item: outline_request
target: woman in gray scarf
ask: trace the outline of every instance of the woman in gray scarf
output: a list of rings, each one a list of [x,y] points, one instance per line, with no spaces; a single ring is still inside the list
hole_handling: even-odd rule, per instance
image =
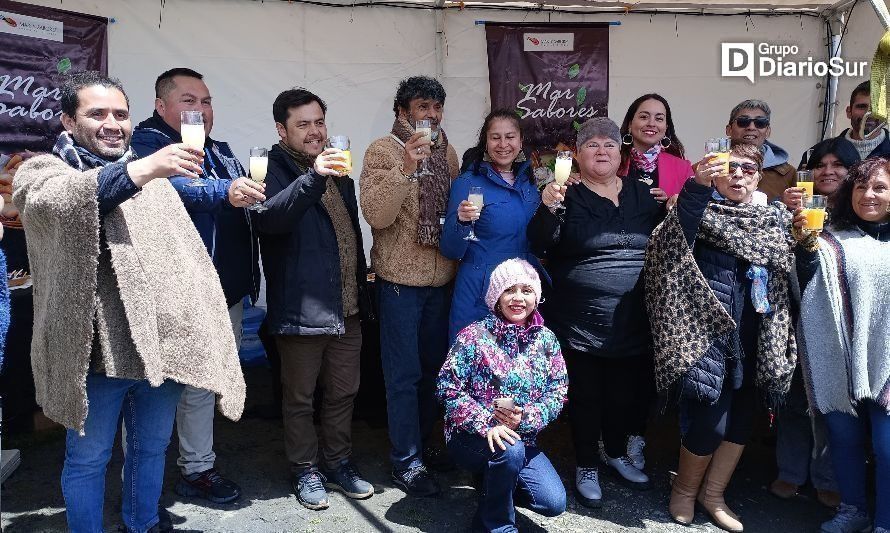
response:
[[[890,292],[887,281],[890,276],[890,159],[874,157],[854,166],[837,191],[830,213],[832,222],[819,238],[818,251],[799,251],[797,255],[798,276],[802,289],[801,314],[802,368],[811,408],[825,415],[835,476],[841,495],[841,503],[836,517],[822,525],[821,531],[828,533],[871,530],[872,524],[875,532],[890,532],[890,335]],[[866,441],[869,423],[875,457],[876,511],[873,525],[868,509],[866,491],[867,476]]]

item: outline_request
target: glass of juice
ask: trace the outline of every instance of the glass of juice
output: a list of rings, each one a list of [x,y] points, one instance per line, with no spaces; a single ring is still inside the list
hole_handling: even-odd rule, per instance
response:
[[[250,149],[249,166],[250,179],[258,183],[263,183],[266,176],[268,165],[268,152],[266,148],[259,147],[255,147]],[[268,209],[263,203],[255,203],[247,208],[257,212],[262,212]]]
[[[431,121],[426,119],[417,120],[415,124],[415,131],[423,134],[424,138],[432,143],[432,128]],[[433,175],[433,174],[428,167],[427,159],[423,159],[419,169],[416,174],[416,176]]]
[[[345,158],[345,162],[339,166],[338,171],[341,176],[349,175],[352,171],[352,165],[350,147],[350,141],[348,137],[344,135],[337,135],[329,138],[327,142],[327,147],[337,149],[341,151]]]
[[[191,148],[203,152],[206,139],[206,134],[204,128],[203,115],[201,111],[193,110],[181,111],[181,127],[180,131],[182,142]],[[186,186],[201,187],[205,185],[204,179],[196,178],[187,182]]]
[[[573,155],[571,151],[559,151],[556,155],[554,171],[554,180],[559,186],[564,186],[570,176],[573,160]],[[554,207],[559,208],[565,207],[561,201]]]
[[[802,171],[797,171],[797,176],[796,187],[804,189],[804,197],[812,197],[814,194],[814,189],[813,172],[809,170]]]
[[[718,149],[716,158],[724,163],[724,173],[728,175],[729,173],[729,164],[731,148],[731,139],[728,137],[721,137],[717,139]]]
[[[481,210],[483,207],[483,191],[482,187],[471,187],[469,190],[468,201]],[[475,234],[475,220],[471,222],[470,233],[463,239],[470,241],[479,241],[478,237]]]
[[[803,213],[807,216],[803,230],[809,233],[813,233],[817,234],[821,232],[823,228],[826,215],[826,196],[822,195],[810,195],[804,198],[804,206]]]

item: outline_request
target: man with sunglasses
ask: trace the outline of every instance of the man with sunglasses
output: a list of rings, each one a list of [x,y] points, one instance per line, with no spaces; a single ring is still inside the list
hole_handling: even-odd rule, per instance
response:
[[[876,119],[866,116],[870,109],[870,80],[866,80],[855,87],[851,95],[849,105],[846,109],[846,114],[851,127],[843,130],[837,138],[838,143],[837,150],[844,155],[843,159],[854,163],[872,157],[890,157],[890,136],[887,129]],[[803,154],[799,168],[805,169],[809,150]]]
[[[780,198],[785,189],[794,185],[796,176],[794,167],[788,163],[788,152],[767,140],[771,134],[770,121],[771,110],[766,102],[759,100],[745,100],[734,107],[730,115],[729,122],[726,127],[726,135],[731,137],[733,144],[749,144],[758,147],[763,155],[764,161],[758,190],[767,196],[769,202]]]

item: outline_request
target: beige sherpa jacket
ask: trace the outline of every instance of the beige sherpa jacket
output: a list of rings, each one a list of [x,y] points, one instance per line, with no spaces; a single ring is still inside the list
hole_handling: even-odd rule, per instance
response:
[[[391,135],[372,142],[365,153],[360,180],[360,202],[364,218],[372,228],[373,244],[371,251],[372,267],[377,275],[390,282],[417,287],[442,286],[451,281],[456,273],[456,262],[442,256],[437,247],[421,245],[416,242],[419,216],[419,205],[418,182],[409,182],[401,172],[404,148]],[[453,146],[449,144],[447,153],[449,170],[453,180],[459,173],[458,158]]]
[[[155,179],[105,217],[102,224],[106,244],[100,254],[100,227],[97,196],[97,169],[81,173],[53,155],[32,158],[18,169],[13,184],[13,200],[20,210],[26,236],[33,283],[34,325],[31,353],[37,400],[48,417],[82,433],[88,410],[86,376],[89,371],[95,324],[107,376],[147,380],[156,387],[166,379],[216,392],[221,413],[234,420],[240,419],[246,393],[225,301],[216,271],[196,230],[175,190],[166,179]]]

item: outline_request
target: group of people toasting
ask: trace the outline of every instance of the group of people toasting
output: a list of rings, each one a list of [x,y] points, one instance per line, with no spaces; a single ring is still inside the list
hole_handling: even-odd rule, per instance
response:
[[[635,489],[650,488],[644,452],[647,420],[658,394],[679,408],[681,447],[668,510],[675,522],[691,524],[697,501],[717,526],[742,532],[742,522],[723,497],[751,431],[759,401],[778,412],[780,476],[770,489],[788,498],[811,476],[823,503],[839,508],[822,532],[890,531],[890,352],[888,342],[890,247],[890,140],[885,129],[867,129],[868,83],[856,87],[847,110],[853,128],[815,146],[801,166],[813,171],[814,194],[828,196],[829,224],[820,231],[808,226],[807,197],[784,150],[769,141],[771,110],[763,100],[745,100],[732,109],[726,127],[729,155],[710,153],[694,164],[687,160],[667,100],[653,93],[633,101],[620,126],[605,116],[592,118],[579,127],[573,157],[577,171],[567,180],[538,183],[524,152],[521,121],[512,110],[492,110],[462,162],[442,126],[446,94],[438,80],[420,75],[402,80],[393,99],[393,126],[363,153],[357,193],[348,146],[330,141],[324,99],[303,88],[286,89],[274,99],[271,116],[280,139],[250,178],[226,144],[211,138],[213,101],[200,73],[181,67],[161,74],[156,84],[155,114],[133,131],[121,83],[93,72],[72,75],[63,89],[63,133],[52,155],[30,158],[15,171],[15,197],[28,239],[35,285],[35,317],[75,308],[34,350],[38,397],[48,415],[69,427],[63,482],[69,525],[73,531],[101,531],[104,475],[122,409],[127,430],[122,513],[128,531],[170,530],[158,508],[165,450],[176,416],[182,473],[176,492],[224,503],[238,499],[241,489],[214,469],[212,426],[214,400],[226,416],[239,417],[245,388],[234,354],[240,334],[240,301],[258,292],[260,252],[267,291],[266,328],[280,357],[285,448],[297,501],[309,509],[326,509],[330,489],[361,500],[375,490],[352,459],[351,417],[360,379],[361,321],[377,315],[386,392],[392,483],[412,496],[435,496],[442,490],[432,470],[453,465],[474,472],[480,501],[472,530],[514,532],[516,505],[552,517],[566,510],[566,490],[536,437],[567,406],[576,463],[573,487],[577,502],[598,508],[604,499],[599,473],[605,468]],[[53,263],[51,249],[79,244],[70,255],[94,273],[77,280]],[[865,436],[870,425],[876,463],[876,513],[868,511]],[[182,111],[201,111],[204,146],[182,143]],[[370,294],[359,216],[371,225],[375,295]],[[75,211],[88,227],[59,242],[57,228]],[[444,406],[445,451],[430,444]],[[158,272],[177,264],[176,293]],[[313,402],[320,385],[320,435],[316,434]],[[150,220],[181,221],[188,214],[190,227],[150,224]],[[219,323],[228,306],[232,328]]]

